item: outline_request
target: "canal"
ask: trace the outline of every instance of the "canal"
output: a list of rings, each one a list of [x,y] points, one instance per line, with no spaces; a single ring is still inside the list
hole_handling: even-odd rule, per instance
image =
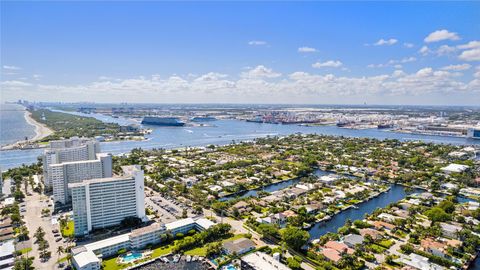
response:
[[[381,194],[376,197],[364,202],[357,205],[358,208],[350,208],[339,213],[333,216],[330,220],[323,222],[316,223],[309,231],[311,240],[316,239],[325,234],[331,232],[337,232],[338,229],[343,226],[348,219],[352,221],[364,218],[365,214],[371,214],[376,209],[385,207],[391,203],[399,201],[407,196],[406,188],[400,185],[393,184],[390,190]],[[412,193],[417,192],[421,192],[421,190],[413,190]]]

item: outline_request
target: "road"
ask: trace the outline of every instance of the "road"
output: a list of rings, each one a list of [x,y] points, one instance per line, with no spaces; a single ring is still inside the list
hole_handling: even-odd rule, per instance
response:
[[[61,254],[60,256],[56,253],[59,246],[66,248],[67,244],[63,243],[63,241],[56,242],[55,237],[52,231],[54,228],[58,229],[58,225],[52,225],[50,216],[46,217],[42,217],[41,212],[43,208],[49,208],[53,211],[52,207],[48,207],[48,203],[49,201],[47,196],[38,194],[38,193],[29,191],[31,195],[27,195],[25,199],[25,204],[26,212],[23,212],[24,220],[29,231],[29,235],[32,242],[32,250],[29,254],[29,256],[35,256],[34,265],[35,269],[59,269],[57,263],[56,263],[59,258],[66,256],[65,254]],[[51,258],[45,262],[40,262],[39,256],[38,245],[34,243],[35,239],[33,236],[38,227],[42,227],[45,232],[45,240],[47,240],[50,246],[48,250],[51,251]]]

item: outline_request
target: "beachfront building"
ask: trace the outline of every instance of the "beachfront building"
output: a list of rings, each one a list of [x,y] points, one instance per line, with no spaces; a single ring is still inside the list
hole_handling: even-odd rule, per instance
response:
[[[106,258],[116,255],[120,249],[131,250],[140,250],[149,245],[157,244],[162,242],[166,234],[171,233],[168,228],[173,229],[177,229],[189,227],[198,231],[202,231],[207,229],[214,225],[211,221],[203,218],[196,220],[189,218],[167,224],[154,223],[148,226],[142,228],[136,229],[131,232],[84,245],[75,247],[71,250],[73,264],[81,266],[76,269],[84,270],[97,269],[95,268],[86,268],[95,265],[100,265],[100,261],[99,258]]]
[[[96,160],[96,154],[100,152],[100,146],[98,142],[94,140],[75,137],[64,140],[60,140],[50,141],[49,145],[49,149],[45,150],[42,156],[44,181],[47,189],[52,188],[52,182],[48,172],[49,165],[67,162],[86,160]]]
[[[145,219],[144,185],[144,173],[137,164],[132,166],[122,166],[123,175],[114,177],[85,180],[81,182],[68,184],[68,188],[71,189],[75,236],[84,236],[94,229],[110,227],[120,224],[126,217],[136,217],[141,219]]]
[[[66,162],[61,162],[63,163],[49,165],[47,172],[52,186],[54,202],[59,202],[63,204],[69,203],[71,200],[71,195],[68,189],[68,183],[77,183],[85,180],[99,178],[107,178],[112,177],[112,154],[100,153],[96,155],[96,160],[86,160]]]

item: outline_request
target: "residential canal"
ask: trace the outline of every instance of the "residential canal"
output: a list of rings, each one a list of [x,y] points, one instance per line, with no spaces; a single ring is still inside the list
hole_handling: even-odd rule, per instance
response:
[[[339,213],[335,215],[329,220],[324,222],[316,223],[309,231],[311,240],[316,239],[325,234],[331,232],[337,232],[338,229],[344,225],[346,221],[350,219],[352,221],[364,218],[365,214],[371,214],[375,209],[380,208],[386,207],[388,204],[396,202],[406,197],[407,195],[406,188],[400,185],[393,184],[390,190],[386,192],[382,193],[378,196],[362,203],[355,205],[359,208],[350,208]],[[421,190],[413,190],[412,193],[417,192],[421,192]]]
[[[238,198],[257,197],[259,192],[262,191],[269,192],[269,193],[287,188],[291,186],[295,185],[300,182],[300,178],[295,178],[293,179],[292,179],[276,183],[270,184],[266,186],[256,189],[249,190],[226,196],[218,200],[221,201],[228,201],[233,199]],[[331,173],[323,170],[318,169],[314,171],[314,175],[319,176],[330,174]]]

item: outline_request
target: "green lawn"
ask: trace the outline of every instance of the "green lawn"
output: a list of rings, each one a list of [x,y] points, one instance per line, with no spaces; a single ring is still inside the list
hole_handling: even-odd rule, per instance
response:
[[[159,257],[167,254],[171,253],[172,250],[174,246],[173,244],[169,244],[171,245],[165,245],[158,247],[153,250],[152,257],[153,258]]]
[[[72,220],[68,221],[66,226],[61,229],[61,233],[63,237],[73,236],[74,234],[74,222],[75,221]]]
[[[190,255],[192,256],[196,255],[201,256],[206,256],[206,251],[207,251],[205,246],[201,247],[200,247],[189,250],[183,253],[186,255]],[[223,243],[227,241],[235,240],[246,236],[242,235],[244,234],[238,234],[226,239],[222,240],[221,242]]]
[[[117,270],[126,268],[133,265],[129,264],[118,264],[117,261],[117,256],[115,256],[115,257],[104,260],[103,259],[104,270]],[[174,245],[170,244],[171,245],[163,245],[153,249],[153,251],[152,256],[148,257],[147,259],[157,258],[158,257],[171,253],[171,251]]]
[[[63,257],[57,260],[57,263],[60,263],[68,260],[68,256],[64,256],[66,257]]]
[[[22,254],[24,254],[33,250],[31,249],[33,248],[29,247],[27,248],[21,249],[20,252]]]
[[[378,245],[383,246],[381,247],[389,248],[396,243],[392,240],[390,240],[384,239],[386,240],[381,240],[379,243],[378,241]]]

